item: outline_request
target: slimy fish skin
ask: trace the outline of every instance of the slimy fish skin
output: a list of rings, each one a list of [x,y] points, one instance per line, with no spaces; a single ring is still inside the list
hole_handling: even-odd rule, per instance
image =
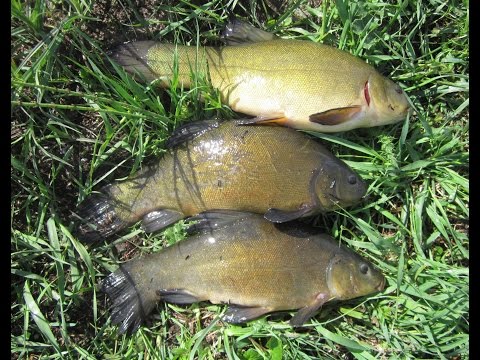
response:
[[[284,222],[353,205],[359,202],[366,194],[367,186],[360,176],[315,140],[303,133],[284,127],[239,125],[238,121],[229,120],[221,123],[215,120],[191,123],[178,129],[169,140],[170,150],[153,165],[145,168],[128,180],[111,184],[93,193],[80,204],[76,212],[81,220],[77,230],[78,237],[86,242],[101,240],[140,220],[145,231],[152,232],[163,228],[181,219],[214,209],[225,209],[258,213],[273,222]]]
[[[333,300],[345,300],[367,295],[384,290],[385,279],[381,272],[365,259],[327,235],[318,233],[313,229],[297,223],[275,224],[256,214],[227,211],[215,211],[201,214],[192,220],[198,221],[191,231],[197,233],[156,253],[140,257],[122,264],[120,268],[103,280],[101,288],[113,302],[111,319],[113,324],[119,324],[119,331],[132,333],[142,325],[159,301],[186,304],[207,300],[215,304],[228,304],[228,308],[222,319],[231,323],[243,323],[268,313],[289,310],[299,310],[289,322],[294,326],[300,326],[310,319],[324,303]]]

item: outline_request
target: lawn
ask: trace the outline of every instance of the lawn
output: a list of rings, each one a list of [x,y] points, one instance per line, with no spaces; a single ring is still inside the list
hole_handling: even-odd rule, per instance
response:
[[[253,0],[249,1],[90,1],[11,0],[11,353],[13,359],[358,359],[469,359],[469,16],[468,1],[302,1]],[[93,191],[113,181],[126,178],[165,153],[165,139],[182,123],[215,117],[227,119],[241,117],[220,102],[219,93],[202,80],[193,89],[185,89],[174,79],[168,90],[138,82],[109,59],[108,52],[116,45],[129,40],[153,40],[192,45],[220,45],[219,34],[231,14],[285,38],[310,40],[335,46],[358,56],[401,85],[415,110],[401,124],[330,134],[311,133],[369,182],[368,198],[359,205],[305,220],[361,254],[381,269],[387,280],[384,291],[369,297],[327,305],[301,329],[293,329],[288,323],[291,313],[265,316],[240,326],[218,320],[226,306],[199,303],[188,306],[159,303],[146,325],[133,335],[120,335],[109,319],[109,300],[98,290],[98,283],[122,261],[156,251],[185,237],[183,220],[159,233],[145,234],[138,224],[96,245],[82,244],[74,235],[73,213],[77,205]]]

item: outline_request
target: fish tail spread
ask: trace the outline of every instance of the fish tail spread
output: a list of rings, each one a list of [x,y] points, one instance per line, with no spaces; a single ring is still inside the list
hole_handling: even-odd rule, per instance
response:
[[[121,219],[120,219],[115,209],[114,202],[109,195],[102,193],[97,193],[91,195],[78,206],[76,213],[80,219],[76,232],[77,237],[84,242],[89,243],[99,241],[121,230],[129,224]]]
[[[149,65],[147,56],[149,49],[156,43],[153,41],[138,41],[123,44],[117,47],[111,54],[112,58],[126,70],[131,73],[136,74],[148,81],[152,81],[158,77]]]
[[[130,334],[136,331],[142,324],[155,305],[155,301],[149,300],[141,294],[129,273],[122,265],[118,270],[112,273],[101,282],[101,291],[107,294],[113,304],[112,306],[111,319],[113,324],[119,324],[119,332],[122,333],[126,332]]]

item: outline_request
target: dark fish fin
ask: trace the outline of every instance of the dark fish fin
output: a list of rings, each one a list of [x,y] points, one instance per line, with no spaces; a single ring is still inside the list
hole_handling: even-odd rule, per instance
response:
[[[248,43],[252,43],[271,40],[278,39],[276,35],[263,30],[257,28],[252,25],[238,19],[234,19],[228,22],[223,31],[220,39],[228,45],[238,45]]]
[[[93,193],[82,202],[74,213],[79,217],[78,222],[79,223],[75,231],[75,235],[82,241],[88,243],[99,241],[123,229],[129,224],[118,217],[115,210],[116,203],[108,194],[108,187],[105,187],[101,193]]]
[[[286,126],[288,119],[284,117],[283,116],[270,118],[264,117],[259,116],[254,118],[244,119],[235,120],[235,123],[239,125],[273,125]]]
[[[293,326],[301,326],[313,316],[323,304],[327,302],[328,298],[327,294],[323,293],[318,293],[316,296],[314,301],[310,304],[302,308],[291,318],[290,323]]]
[[[277,223],[281,223],[307,216],[312,213],[313,206],[309,205],[302,205],[299,210],[290,211],[286,211],[274,208],[271,208],[265,213],[264,218],[272,222]]]
[[[185,217],[185,215],[178,211],[166,209],[163,209],[150,212],[145,215],[142,220],[142,227],[145,232],[150,233],[157,231],[166,227],[172,224]]]
[[[352,106],[346,107],[333,109],[318,113],[310,115],[309,120],[312,122],[324,125],[337,125],[349,121],[361,111],[361,106]]]
[[[147,54],[149,49],[157,43],[154,41],[136,41],[122,44],[113,50],[110,55],[114,60],[117,63],[123,67],[128,73],[137,74],[140,78],[148,81],[152,81],[158,78],[158,74],[156,74],[148,64]]]
[[[137,290],[134,282],[127,271],[121,267],[118,270],[106,277],[101,283],[101,291],[107,294],[110,299],[113,303],[112,308],[111,319],[113,324],[119,324],[119,332],[122,333],[126,332],[130,334],[136,331],[145,320],[147,315],[153,310],[156,302],[150,301],[146,301]]]
[[[220,124],[220,120],[207,120],[203,121],[197,121],[185,124],[174,131],[166,142],[166,148],[173,148],[185,143],[195,138],[212,129],[217,128]]]
[[[294,220],[289,222],[279,223],[275,223],[274,225],[277,230],[286,234],[292,237],[301,238],[306,238],[314,236],[320,236],[327,237],[327,235],[320,232],[319,228],[315,228],[299,221]]]
[[[243,323],[259,317],[267,313],[271,312],[271,310],[263,307],[245,307],[234,305],[230,305],[227,310],[225,314],[223,315],[222,320],[231,323]]]
[[[190,293],[186,290],[182,289],[165,289],[157,291],[157,295],[164,301],[179,304],[189,304],[200,301],[197,297]]]
[[[201,213],[195,216],[188,219],[188,221],[196,221],[196,223],[189,226],[186,230],[187,233],[190,234],[198,232],[209,232],[214,230],[228,225],[237,220],[246,218],[247,217],[255,216],[254,214],[246,212],[230,210],[210,210]]]

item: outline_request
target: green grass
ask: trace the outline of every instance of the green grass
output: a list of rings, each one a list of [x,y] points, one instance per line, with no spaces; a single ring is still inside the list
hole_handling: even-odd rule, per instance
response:
[[[11,130],[11,346],[12,358],[165,359],[416,359],[421,358],[452,359],[469,358],[469,205],[468,138],[469,104],[468,1],[329,1],[273,1],[147,2],[142,7],[131,1],[12,1]],[[166,91],[136,82],[108,59],[107,52],[113,44],[133,39],[156,39],[194,45],[217,44],[220,31],[231,12],[284,37],[322,42],[341,48],[367,60],[406,89],[415,111],[404,123],[332,135],[313,134],[369,181],[369,200],[355,207],[309,220],[375,263],[387,276],[386,290],[371,297],[327,306],[299,332],[288,326],[289,316],[277,315],[258,319],[243,326],[228,325],[217,320],[226,308],[205,303],[182,306],[160,303],[148,324],[133,336],[119,336],[109,321],[109,303],[96,284],[122,261],[144,252],[152,252],[184,238],[182,222],[154,235],[146,235],[136,226],[107,242],[87,247],[72,236],[71,212],[93,189],[136,172],[142,165],[164,153],[164,140],[181,123],[217,116],[228,118],[236,115],[219,101],[218,94],[202,82],[189,91],[175,82]],[[197,100],[202,93],[206,102]]]

